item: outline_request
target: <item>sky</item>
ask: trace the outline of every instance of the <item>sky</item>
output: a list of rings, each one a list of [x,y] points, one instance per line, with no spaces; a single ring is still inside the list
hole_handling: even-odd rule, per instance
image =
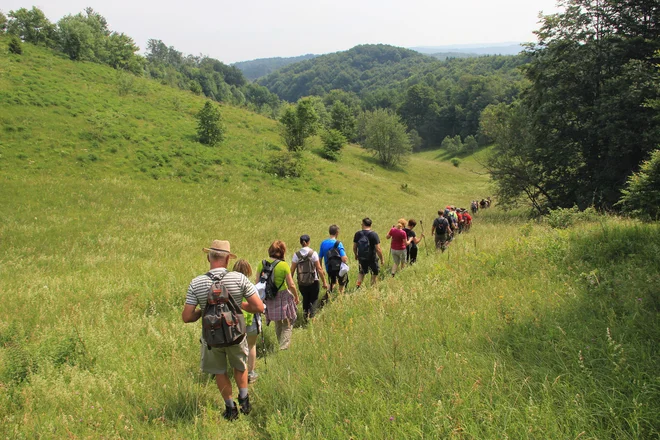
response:
[[[185,54],[204,54],[228,63],[259,58],[296,56],[310,53],[321,54],[346,50],[359,44],[389,44],[402,47],[437,46],[460,44],[489,44],[534,41],[533,31],[537,29],[539,11],[547,15],[558,11],[555,0],[241,0],[46,0],[1,0],[0,10],[6,14],[11,10],[35,6],[42,9],[51,22],[55,22],[65,15],[81,12],[87,7],[91,7],[105,17],[112,31],[127,33],[144,51],[148,38],[159,39]]]

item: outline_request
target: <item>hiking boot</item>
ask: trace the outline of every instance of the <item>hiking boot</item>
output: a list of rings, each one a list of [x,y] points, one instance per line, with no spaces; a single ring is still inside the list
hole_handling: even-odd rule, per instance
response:
[[[251,384],[257,381],[259,374],[254,371],[250,371],[252,372],[248,372],[248,384]]]
[[[239,397],[238,401],[240,406],[240,410],[244,415],[248,415],[251,411],[251,405],[249,399],[249,395],[244,398],[246,399],[242,399]]]
[[[234,401],[234,406],[232,407],[226,406],[225,413],[224,411],[223,416],[226,420],[231,421],[238,419],[239,415],[238,407],[236,405]]]

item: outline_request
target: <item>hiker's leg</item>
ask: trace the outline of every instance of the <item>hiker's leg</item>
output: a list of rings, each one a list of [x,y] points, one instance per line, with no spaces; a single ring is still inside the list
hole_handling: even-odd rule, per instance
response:
[[[258,333],[254,335],[247,335],[248,349],[249,347],[247,366],[248,364],[248,372],[254,371],[256,362],[256,346],[258,337]]]
[[[282,321],[275,321],[275,327],[276,337],[278,341],[278,344],[281,340],[281,335],[283,326],[282,325]]]
[[[319,281],[315,281],[311,286],[301,286],[300,290],[303,296],[303,309],[305,318],[312,318],[316,312],[316,308],[320,290],[320,285]]]
[[[226,372],[224,373],[215,375],[216,384],[222,396],[225,401],[232,399],[232,385],[230,380]]]
[[[280,321],[276,321],[276,330],[279,323],[280,329],[278,339],[280,350],[285,350],[289,348],[291,340],[292,328],[292,324],[290,320],[284,320]]]

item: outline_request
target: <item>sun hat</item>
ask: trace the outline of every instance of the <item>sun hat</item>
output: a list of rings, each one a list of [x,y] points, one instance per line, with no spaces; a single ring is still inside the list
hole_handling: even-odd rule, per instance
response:
[[[236,258],[236,255],[232,254],[230,250],[230,242],[225,240],[214,240],[209,248],[203,248],[204,253],[209,253],[210,251],[221,252],[229,253],[229,258]]]

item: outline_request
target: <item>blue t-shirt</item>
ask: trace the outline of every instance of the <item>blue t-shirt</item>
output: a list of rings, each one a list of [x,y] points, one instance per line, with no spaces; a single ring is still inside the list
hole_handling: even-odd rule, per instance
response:
[[[328,265],[327,252],[335,245],[336,239],[332,238],[328,238],[321,243],[320,249],[318,254],[320,258],[323,258],[325,264],[326,272],[328,269]],[[339,242],[338,249],[341,257],[347,256],[342,242]]]

